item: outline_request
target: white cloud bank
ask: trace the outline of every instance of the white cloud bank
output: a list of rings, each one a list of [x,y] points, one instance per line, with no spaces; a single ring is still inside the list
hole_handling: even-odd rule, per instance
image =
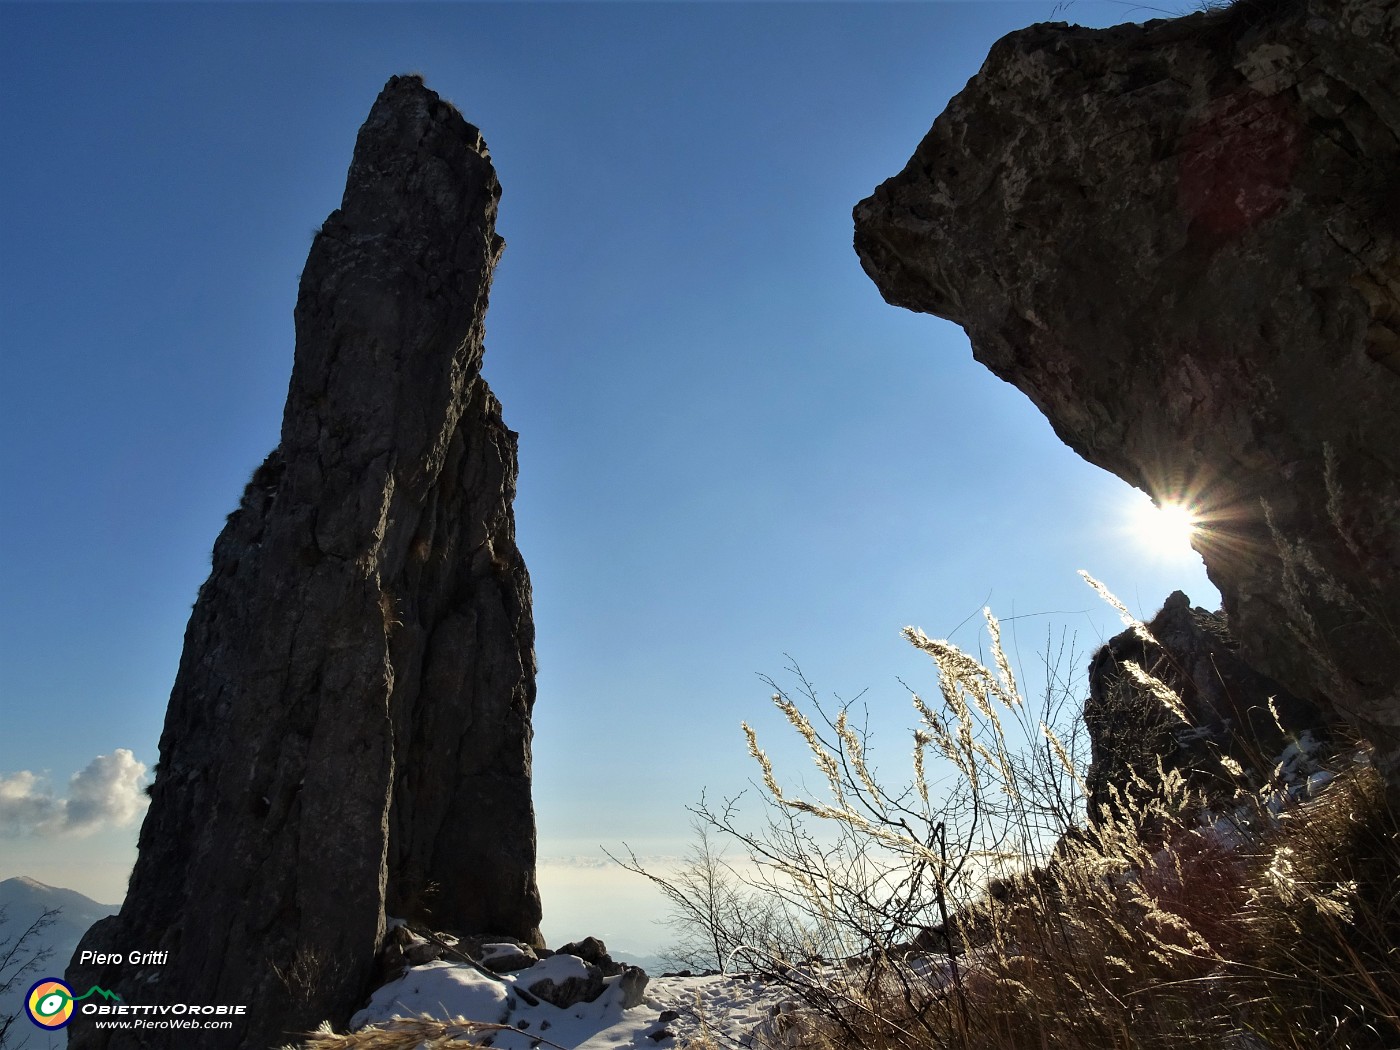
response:
[[[109,827],[129,827],[141,817],[149,801],[144,791],[146,768],[129,749],[119,748],[109,755],[100,755],[69,779],[67,798],[57,797],[45,777],[26,770],[10,774],[0,774],[0,835],[84,836]]]

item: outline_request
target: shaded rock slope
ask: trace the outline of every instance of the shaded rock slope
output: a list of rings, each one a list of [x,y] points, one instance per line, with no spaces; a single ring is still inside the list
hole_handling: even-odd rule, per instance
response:
[[[1390,784],[1400,787],[1400,58],[1400,5],[1393,0],[1241,0],[1226,10],[1103,30],[1043,23],[997,42],[977,76],[947,106],[904,169],[855,207],[855,245],[863,266],[889,303],[951,319],[967,330],[976,358],[1027,394],[1076,452],[1162,500],[1187,500],[1206,519],[1196,541],[1248,661],[1302,697],[1318,700],[1370,737]]]
[[[368,992],[387,913],[462,932],[488,931],[539,942],[530,756],[535,664],[529,578],[514,539],[516,440],[480,373],[488,287],[504,242],[493,231],[500,189],[481,134],[416,77],[395,77],[385,86],[358,135],[342,203],[315,237],[295,305],[295,357],[279,446],[257,470],[214,547],[213,566],[192,613],[160,743],[160,761],[128,895],[119,915],[94,926],[79,950],[169,952],[164,966],[70,966],[66,977],[80,992],[95,983],[116,990],[130,1004],[246,1004],[235,1033],[208,1033],[197,1045],[263,1048],[329,1018],[344,1022]],[[73,1046],[192,1047],[189,1032],[109,1033],[78,1019],[71,1028]]]
[[[1237,778],[1219,761],[1223,755],[1237,763],[1257,788],[1285,786],[1271,784],[1278,757],[1301,739],[1320,743],[1327,735],[1323,714],[1313,703],[1295,696],[1278,683],[1243,662],[1223,616],[1192,605],[1188,596],[1177,590],[1147,626],[1150,641],[1129,628],[1098,649],[1090,665],[1084,717],[1093,757],[1086,778],[1090,819],[1098,824],[1109,811],[1127,814],[1144,810],[1145,796],[1160,788],[1159,769],[1180,772],[1190,787],[1207,798],[1223,797],[1228,801],[1235,793]],[[1129,672],[1129,662],[1168,686],[1180,698],[1181,714],[1175,713]],[[1129,804],[1119,810],[1117,799]]]

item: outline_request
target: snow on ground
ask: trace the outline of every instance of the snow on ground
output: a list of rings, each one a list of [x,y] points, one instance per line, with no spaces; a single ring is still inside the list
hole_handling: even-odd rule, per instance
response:
[[[495,976],[465,964],[441,960],[410,969],[401,978],[380,988],[350,1023],[356,1029],[397,1018],[481,1022],[510,1028],[478,1035],[480,1043],[502,1050],[646,1050],[674,1048],[703,1038],[721,1050],[781,1050],[788,1042],[783,1038],[797,1006],[789,989],[749,976],[652,977],[639,1005],[624,1009],[620,977],[606,978],[604,992],[595,1000],[560,1009],[529,994],[527,988],[548,977],[558,986],[572,979],[585,979],[588,972],[582,961],[570,955],[554,955],[520,971]],[[1278,769],[1292,774],[1285,786],[1262,798],[1266,809],[1275,814],[1322,791],[1334,774],[1313,768],[1309,739],[1279,757]],[[1229,850],[1246,842],[1246,811],[1224,816],[1206,811],[1201,829]],[[948,982],[947,963],[940,958],[910,959],[908,975],[933,989]],[[487,955],[512,953],[514,945],[486,945]],[[812,975],[818,981],[839,983],[840,977],[830,972]],[[976,952],[961,965],[975,968]]]
[[[490,1045],[502,1050],[542,1050],[553,1045],[571,1050],[666,1050],[706,1034],[719,1048],[755,1047],[755,1038],[772,1030],[776,1018],[792,1009],[785,989],[747,976],[652,977],[641,1005],[624,1010],[618,978],[608,978],[606,991],[596,1000],[561,1009],[543,1001],[531,1005],[516,990],[545,977],[564,978],[558,956],[516,973],[489,977],[466,965],[441,960],[411,969],[401,978],[377,990],[368,1006],[352,1018],[352,1029],[397,1017],[463,1020],[509,1025],[516,1030],[490,1033]]]
[[[647,986],[648,1001],[680,1015],[666,1025],[682,1043],[708,1034],[712,1042],[721,1047],[771,1046],[780,1019],[796,1007],[789,991],[781,986],[749,976],[716,975],[705,977],[660,977]]]

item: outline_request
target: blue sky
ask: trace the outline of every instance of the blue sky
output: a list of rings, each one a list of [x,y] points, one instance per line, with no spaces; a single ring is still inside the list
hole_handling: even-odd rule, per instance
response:
[[[64,822],[63,802],[134,785],[119,747],[151,767],[187,617],[216,535],[251,472],[276,441],[291,362],[293,302],[313,230],[338,203],[357,128],[389,75],[415,70],[484,131],[505,190],[498,224],[508,246],[491,295],[485,371],[520,439],[518,538],[534,580],[540,669],[535,758],[547,936],[651,936],[634,923],[652,904],[627,877],[593,868],[600,844],[660,857],[686,848],[686,803],[743,789],[751,773],[738,721],[754,721],[781,764],[789,754],[757,673],[781,674],[788,653],[826,694],[865,695],[892,778],[904,767],[908,700],[895,677],[932,689],[930,670],[898,634],[905,623],[976,647],[976,612],[987,602],[1006,620],[1029,670],[1049,633],[1072,632],[1085,650],[1119,629],[1116,617],[1075,576],[1089,568],[1143,616],[1176,587],[1212,608],[1218,599],[1191,551],[1157,549],[1132,527],[1133,490],[1066,449],[1026,398],[975,363],[957,327],[886,306],[851,252],[851,206],[897,170],[999,36],[1031,22],[1065,18],[1094,26],[1157,16],[1143,7],[1080,3],[55,5],[0,4],[0,129],[8,156],[0,180],[0,708],[0,878],[21,873],[113,901],[122,894],[137,831],[117,798],[107,824]]]

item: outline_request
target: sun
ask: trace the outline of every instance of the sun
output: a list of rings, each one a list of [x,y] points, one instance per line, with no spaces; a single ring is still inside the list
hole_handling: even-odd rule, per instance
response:
[[[1191,541],[1200,526],[1200,519],[1188,503],[1170,501],[1154,504],[1148,497],[1144,496],[1134,507],[1133,530],[1140,542],[1161,556],[1180,556],[1192,551]]]

